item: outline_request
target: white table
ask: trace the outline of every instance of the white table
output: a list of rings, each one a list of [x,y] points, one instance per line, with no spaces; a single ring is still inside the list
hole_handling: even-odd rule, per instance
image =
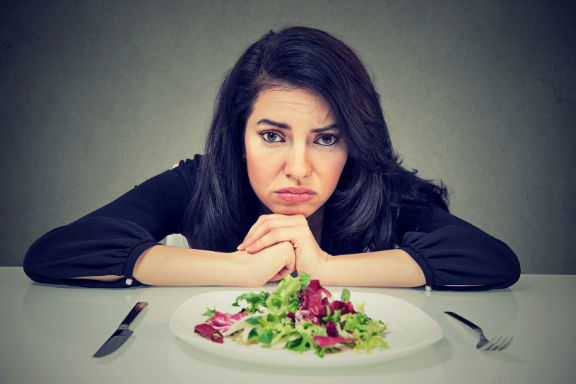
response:
[[[351,288],[351,292],[372,292],[393,296],[409,302],[422,309],[438,322],[444,331],[445,337],[428,349],[404,359],[384,364],[351,368],[319,369],[283,368],[244,363],[207,354],[177,339],[168,329],[168,321],[178,306],[189,298],[200,293],[218,290],[237,290],[242,293],[248,289],[224,287],[170,288],[151,287],[109,290],[53,286],[32,283],[18,267],[1,267],[0,275],[0,383],[200,383],[326,383],[459,383],[567,383],[576,381],[576,301],[572,290],[576,285],[576,276],[523,275],[518,283],[509,289],[484,292],[427,292],[416,289]],[[122,348],[110,355],[99,360],[91,357],[116,328],[136,301],[147,301],[149,306],[133,328],[134,334]],[[516,338],[507,352],[489,354],[475,350],[477,338],[460,323],[444,314],[445,310],[454,311],[481,326],[489,338],[497,334],[511,335]],[[272,284],[264,290],[274,290]]]

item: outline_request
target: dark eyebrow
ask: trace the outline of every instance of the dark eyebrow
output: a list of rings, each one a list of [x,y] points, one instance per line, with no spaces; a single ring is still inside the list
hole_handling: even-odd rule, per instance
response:
[[[262,119],[257,123],[258,125],[262,124],[275,126],[279,128],[288,129],[286,130],[291,130],[291,128],[289,125],[282,123],[272,121],[268,119]]]
[[[312,133],[319,133],[327,131],[333,129],[339,129],[338,125],[336,124],[331,124],[331,125],[321,128],[319,128],[311,130]]]
[[[262,119],[257,123],[258,125],[262,124],[269,125],[288,130],[291,130],[291,127],[288,125],[283,123],[277,122],[267,119]],[[312,133],[319,133],[327,131],[333,129],[338,129],[338,125],[336,124],[331,124],[331,125],[321,128],[319,128],[311,130]]]

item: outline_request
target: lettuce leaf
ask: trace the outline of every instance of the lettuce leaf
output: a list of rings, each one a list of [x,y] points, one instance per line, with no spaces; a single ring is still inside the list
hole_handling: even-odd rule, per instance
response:
[[[341,301],[345,303],[350,301],[350,291],[347,289],[343,289],[342,293],[341,294]]]
[[[301,281],[300,277],[294,278],[290,275],[289,275],[283,279],[278,286],[270,295],[266,300],[266,306],[272,315],[285,317],[288,312],[297,312],[299,303],[298,295],[301,285]]]
[[[211,309],[207,308],[207,311],[201,315],[204,316],[213,317],[217,312],[218,311],[214,308],[215,309]]]
[[[252,291],[247,292],[249,293],[245,293],[237,297],[235,302],[231,305],[234,306],[239,307],[241,301],[245,300],[248,304],[247,308],[245,308],[245,312],[249,314],[253,314],[257,311],[260,306],[265,306],[266,301],[270,294],[263,291],[257,294]]]

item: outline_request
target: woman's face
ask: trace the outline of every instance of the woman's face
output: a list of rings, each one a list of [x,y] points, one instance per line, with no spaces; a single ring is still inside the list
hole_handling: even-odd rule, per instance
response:
[[[290,215],[303,214],[307,218],[324,205],[335,189],[348,156],[348,148],[336,124],[336,119],[329,105],[323,97],[309,90],[297,88],[298,89],[271,89],[260,95],[246,124],[244,143],[248,174],[251,185],[259,200],[273,213]]]

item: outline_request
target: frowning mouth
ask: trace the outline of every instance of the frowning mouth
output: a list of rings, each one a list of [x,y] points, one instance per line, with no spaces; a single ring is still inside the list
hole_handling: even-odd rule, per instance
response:
[[[283,188],[276,191],[275,192],[279,197],[281,199],[288,202],[306,202],[312,199],[316,194],[313,190],[303,187],[286,187],[288,188]]]

